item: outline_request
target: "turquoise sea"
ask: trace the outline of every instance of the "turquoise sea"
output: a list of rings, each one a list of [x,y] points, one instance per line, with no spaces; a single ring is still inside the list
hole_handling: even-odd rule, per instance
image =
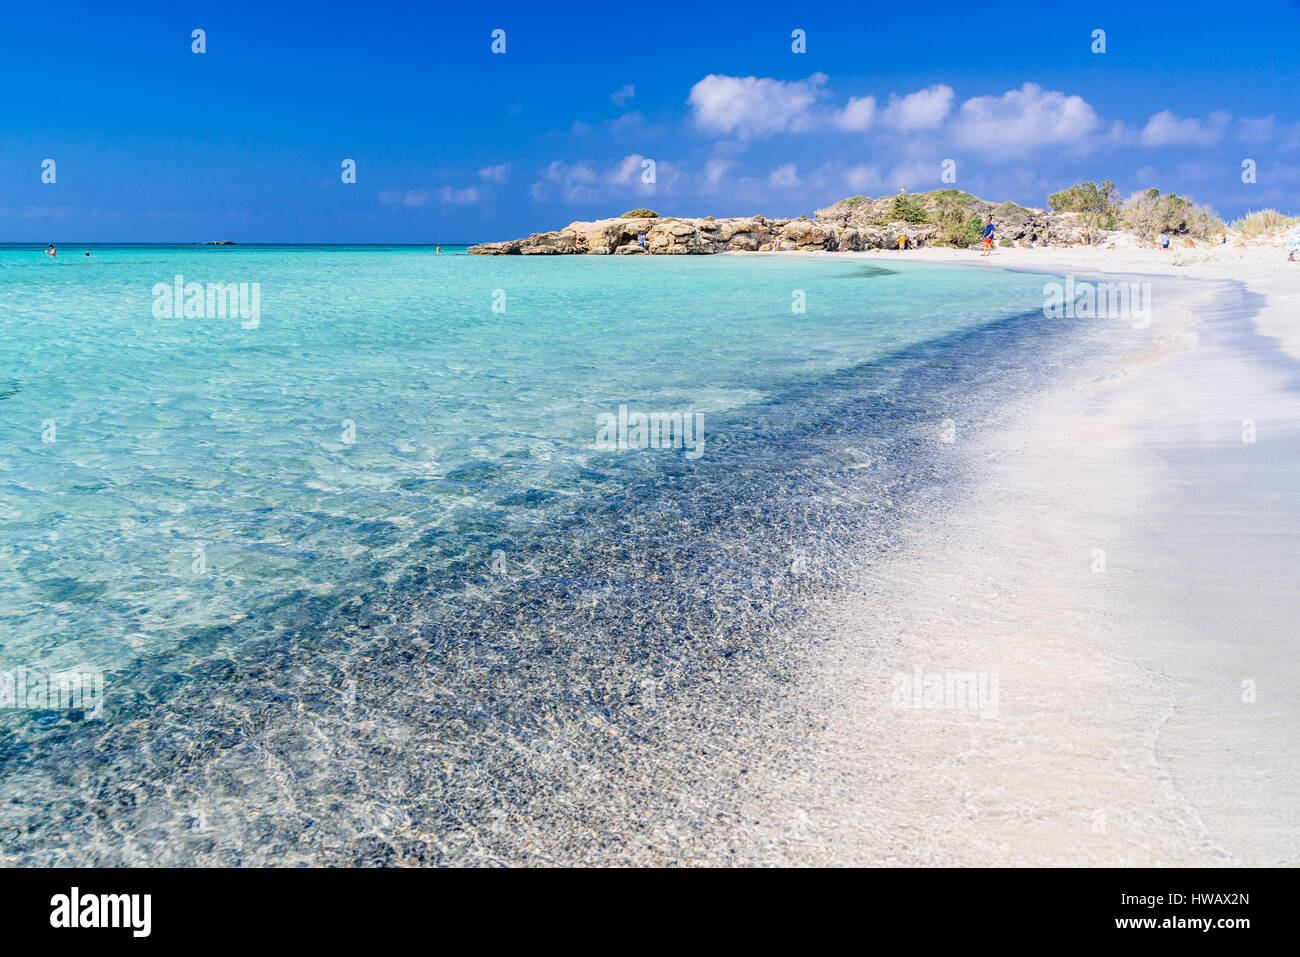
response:
[[[988,268],[777,257],[473,257],[454,247],[63,246],[54,260],[36,246],[0,246],[0,669],[93,666],[106,674],[103,714],[0,710],[0,860],[6,863],[447,863],[640,860],[648,854],[686,855],[718,825],[710,817],[754,749],[775,749],[804,719],[780,705],[799,656],[792,645],[810,602],[832,593],[854,566],[888,549],[893,529],[961,488],[952,438],[1071,358],[1070,327],[1043,323],[1043,277]],[[599,449],[597,417],[627,412],[693,414],[703,427],[700,456],[679,448]],[[249,284],[257,316],[167,316],[177,275],[186,283]]]

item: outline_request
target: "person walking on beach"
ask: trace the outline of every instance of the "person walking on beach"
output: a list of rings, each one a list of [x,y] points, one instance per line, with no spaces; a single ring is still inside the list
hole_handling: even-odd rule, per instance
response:
[[[1161,233],[1161,249],[1166,250],[1170,249],[1171,239],[1170,235],[1167,230]]]
[[[995,225],[993,219],[990,214],[985,225],[983,235],[983,250],[980,257],[986,257],[991,255]]]

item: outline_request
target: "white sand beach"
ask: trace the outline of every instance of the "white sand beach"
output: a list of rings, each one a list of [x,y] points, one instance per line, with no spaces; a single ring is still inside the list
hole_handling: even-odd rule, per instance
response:
[[[772,864],[1086,865],[1279,865],[1300,863],[1300,655],[1300,595],[1293,577],[1300,558],[1300,271],[1278,247],[1223,248],[1174,254],[1135,249],[1000,249],[988,260],[949,250],[844,254],[861,261],[958,261],[1048,272],[1152,278],[1155,299],[1149,346],[1100,374],[1088,368],[976,438],[959,433],[952,453],[966,455],[980,479],[977,493],[863,577],[859,596],[839,612],[836,646],[804,690],[827,721],[803,769],[780,784],[763,855]],[[895,675],[977,673],[998,678],[995,716],[956,707],[895,708]]]

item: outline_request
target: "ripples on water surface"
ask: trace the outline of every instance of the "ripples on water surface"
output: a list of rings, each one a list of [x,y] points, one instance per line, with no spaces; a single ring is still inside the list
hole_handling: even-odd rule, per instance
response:
[[[0,247],[0,517],[0,669],[94,665],[108,673],[103,717],[0,711],[0,848],[7,863],[158,864],[633,862],[742,859],[749,852],[736,796],[797,746],[809,722],[787,694],[802,655],[816,651],[813,609],[856,567],[885,553],[894,527],[960,493],[959,447],[940,442],[944,419],[963,429],[1070,358],[1073,338],[1041,320],[1042,278],[990,270],[765,258],[484,258],[433,254],[432,249],[101,247],[88,259]],[[704,413],[705,453],[596,451],[596,415],[630,410]],[[261,283],[261,323],[153,318],[152,287],[180,273],[189,281]],[[804,291],[807,313],[792,313],[795,289]]]

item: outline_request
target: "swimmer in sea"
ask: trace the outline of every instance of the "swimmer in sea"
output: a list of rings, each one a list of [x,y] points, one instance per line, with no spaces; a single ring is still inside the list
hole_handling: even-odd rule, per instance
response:
[[[49,244],[46,251],[46,254],[51,257],[56,257],[57,253],[53,244]]]
[[[439,255],[441,254],[441,247],[439,243],[436,247],[436,254]]]

